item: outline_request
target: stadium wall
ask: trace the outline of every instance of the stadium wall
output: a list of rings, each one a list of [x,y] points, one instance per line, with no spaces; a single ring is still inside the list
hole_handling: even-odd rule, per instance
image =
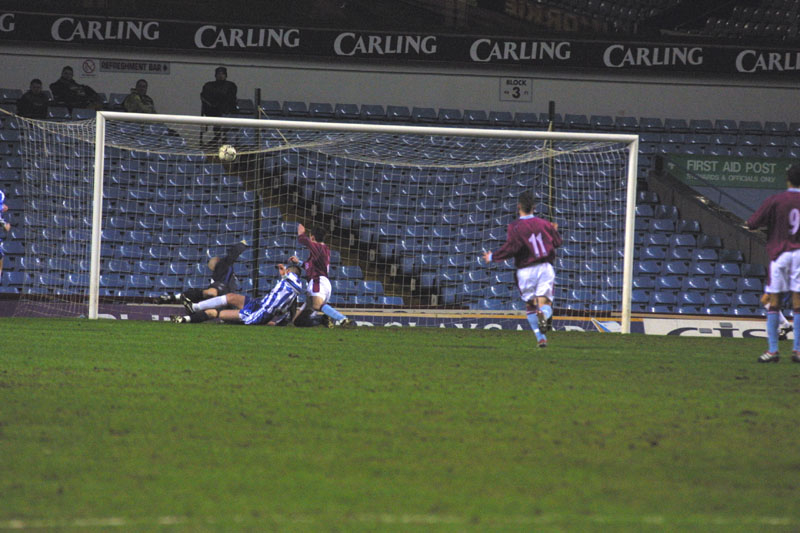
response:
[[[64,64],[74,66],[76,80],[107,94],[128,92],[138,78],[147,78],[150,92],[160,113],[199,115],[199,93],[203,83],[213,79],[213,69],[220,64],[229,66],[229,79],[237,83],[240,98],[252,98],[256,88],[261,88],[263,100],[396,105],[541,113],[546,111],[550,100],[555,100],[558,113],[599,114],[616,116],[694,118],[779,121],[800,115],[800,101],[796,97],[796,83],[789,81],[710,77],[616,74],[612,76],[583,72],[523,71],[519,69],[447,67],[443,65],[398,67],[373,63],[283,61],[237,56],[182,54],[149,51],[127,52],[62,46],[57,48],[47,45],[26,46],[5,44],[0,51],[4,73],[3,87],[26,89],[31,78],[41,78],[46,86],[57,79]],[[510,99],[501,95],[501,85],[508,78],[528,80],[531,98]]]

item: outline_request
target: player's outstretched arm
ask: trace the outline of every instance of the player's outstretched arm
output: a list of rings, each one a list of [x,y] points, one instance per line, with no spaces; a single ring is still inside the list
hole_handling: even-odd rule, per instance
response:
[[[303,224],[298,224],[297,232],[298,236],[303,235],[305,232],[305,228]]]

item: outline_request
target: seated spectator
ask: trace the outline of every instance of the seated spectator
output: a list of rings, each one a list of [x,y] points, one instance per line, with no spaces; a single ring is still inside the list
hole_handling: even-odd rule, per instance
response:
[[[98,109],[102,108],[102,102],[97,92],[87,85],[82,85],[75,82],[73,78],[74,74],[72,67],[66,65],[62,70],[61,77],[54,83],[50,84],[50,89],[52,93],[54,102],[58,104],[65,105],[70,111],[74,108],[85,108]]]
[[[42,83],[40,79],[33,79],[30,83],[30,87],[28,91],[23,94],[17,101],[17,114],[27,118],[47,120],[48,105],[49,103],[48,96],[42,92]]]
[[[122,104],[126,112],[143,113],[156,113],[153,99],[147,95],[148,83],[145,79],[139,79],[136,83],[135,88],[131,89],[131,93],[126,97]]]

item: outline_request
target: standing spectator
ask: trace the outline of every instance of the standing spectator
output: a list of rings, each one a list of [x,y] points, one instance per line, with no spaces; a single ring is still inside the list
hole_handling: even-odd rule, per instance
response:
[[[90,108],[96,110],[102,108],[102,102],[97,92],[87,85],[82,85],[75,82],[73,78],[74,74],[72,67],[66,65],[62,70],[61,77],[55,82],[49,85],[52,93],[54,102],[60,105],[65,105],[70,111],[74,108]]]
[[[126,97],[122,104],[126,112],[139,113],[156,113],[153,99],[147,95],[148,83],[145,79],[139,79],[136,83],[136,87],[131,89],[131,93]]]
[[[11,225],[4,219],[3,214],[8,210],[8,206],[5,203],[5,196],[4,192],[0,189],[0,224],[7,234],[11,229]],[[0,239],[0,277],[2,274],[3,265],[3,261],[4,255],[2,249],[2,242]]]
[[[778,349],[781,302],[781,293],[792,292],[792,305],[794,312],[794,321],[793,328],[795,332],[792,361],[800,363],[800,308],[800,164],[794,164],[787,170],[787,190],[770,196],[747,221],[747,225],[751,230],[766,226],[767,234],[766,251],[770,259],[768,282],[765,291],[768,295],[767,328],[768,349],[757,359],[761,364],[780,361]]]
[[[220,66],[215,69],[215,80],[205,83],[201,92],[201,115],[205,116],[220,117],[235,112],[237,108],[237,86],[232,82],[227,80],[227,71],[226,67]],[[219,141],[225,130],[219,126],[213,126],[214,136],[211,142],[212,144]]]
[[[539,348],[547,347],[546,331],[551,327],[555,274],[553,264],[555,257],[555,249],[561,245],[562,241],[556,225],[534,215],[534,196],[526,191],[519,196],[517,207],[519,218],[510,223],[507,230],[507,239],[500,249],[494,252],[488,251],[483,254],[483,258],[486,263],[497,262],[514,257],[517,283],[522,299],[526,304],[528,321],[536,336]]]
[[[17,114],[23,117],[42,120],[47,119],[48,106],[49,102],[46,94],[42,92],[42,81],[39,79],[33,79],[30,83],[30,87],[28,91],[23,94],[17,101]]]

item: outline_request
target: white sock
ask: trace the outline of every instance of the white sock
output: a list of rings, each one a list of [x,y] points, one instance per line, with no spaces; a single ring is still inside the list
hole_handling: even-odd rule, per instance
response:
[[[791,324],[782,312],[779,312],[778,315],[779,315],[780,327],[783,328],[787,327]]]
[[[224,295],[204,300],[200,302],[192,304],[192,311],[203,311],[209,309],[214,309],[219,307],[223,307],[228,305],[227,299],[227,295]]]

